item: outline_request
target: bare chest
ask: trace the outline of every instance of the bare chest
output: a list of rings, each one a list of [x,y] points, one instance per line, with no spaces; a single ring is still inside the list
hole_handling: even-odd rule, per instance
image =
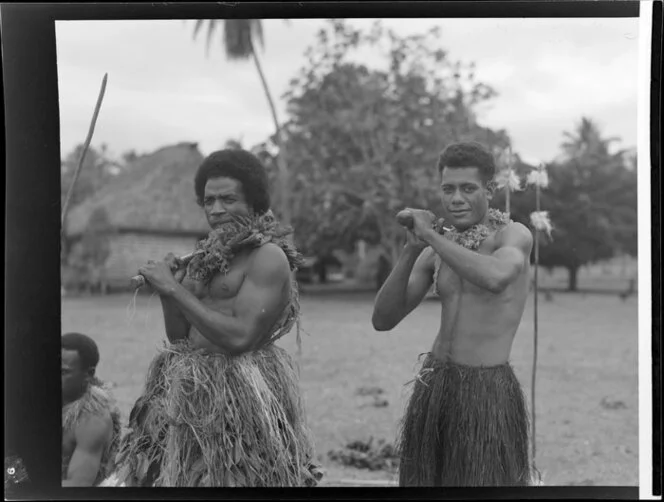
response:
[[[221,301],[230,300],[236,297],[239,292],[247,274],[248,264],[248,257],[246,255],[236,257],[226,273],[221,272],[217,273],[209,283],[196,281],[186,276],[181,284],[190,291],[200,300],[206,300]]]
[[[435,281],[437,290],[443,304],[452,302],[461,295],[471,295],[475,297],[483,297],[490,298],[494,296],[491,293],[477,286],[466,280],[462,280],[460,276],[446,263],[438,256],[433,256],[436,263],[434,281]],[[475,252],[484,255],[489,255],[493,253],[497,246],[494,236],[489,236],[480,246]]]

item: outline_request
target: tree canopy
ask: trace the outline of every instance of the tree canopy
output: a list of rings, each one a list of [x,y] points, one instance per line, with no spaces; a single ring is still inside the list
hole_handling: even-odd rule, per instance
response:
[[[546,267],[565,267],[570,273],[569,290],[576,290],[576,275],[580,266],[610,258],[621,252],[637,256],[637,176],[633,157],[629,151],[622,150],[612,153],[609,148],[615,138],[603,138],[597,125],[592,120],[583,117],[573,133],[564,133],[565,140],[561,145],[562,152],[559,158],[548,165],[549,186],[541,192],[541,209],[548,211],[553,225],[552,240],[545,240],[540,250],[540,263]],[[529,225],[529,214],[535,210],[534,188],[512,194],[512,218]],[[532,167],[518,160],[514,169],[523,180]],[[504,204],[504,192],[494,200],[499,205]]]
[[[439,31],[435,28],[422,35],[400,36],[376,22],[368,33],[358,30],[341,20],[332,20],[318,33],[316,43],[306,50],[307,63],[292,81],[286,94],[288,118],[286,136],[293,195],[293,222],[297,229],[298,243],[306,252],[324,254],[332,245],[351,249],[359,238],[382,246],[386,257],[393,263],[404,236],[403,229],[394,222],[394,214],[406,206],[430,208],[435,211],[439,208],[437,160],[441,150],[449,143],[464,140],[478,140],[498,152],[509,144],[505,131],[495,131],[478,124],[477,107],[495,96],[493,89],[475,80],[474,65],[452,61],[439,45]],[[376,51],[383,66],[374,67],[358,62],[354,56],[363,51]]]

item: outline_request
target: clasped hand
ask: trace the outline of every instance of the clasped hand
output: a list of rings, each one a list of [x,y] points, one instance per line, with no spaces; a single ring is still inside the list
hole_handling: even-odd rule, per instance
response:
[[[421,248],[428,246],[426,239],[432,230],[436,217],[431,211],[411,208],[406,208],[397,215],[398,219],[403,221],[406,218],[413,223],[408,225],[401,224],[406,228],[407,236],[407,240],[406,245]]]
[[[182,263],[173,253],[169,253],[162,261],[157,262],[150,260],[143,266],[138,269],[139,274],[143,275],[145,278],[159,294],[164,294],[172,290],[177,283],[181,283],[186,273],[186,267],[182,267]]]

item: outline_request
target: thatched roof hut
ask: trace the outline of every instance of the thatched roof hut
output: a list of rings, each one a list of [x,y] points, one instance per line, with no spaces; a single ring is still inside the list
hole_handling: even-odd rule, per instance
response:
[[[83,202],[69,211],[66,227],[66,234],[71,237],[78,236],[86,230],[91,216],[95,210],[102,208],[106,211],[112,228],[117,231],[124,232],[157,233],[199,235],[208,233],[209,228],[201,208],[197,205],[194,190],[194,177],[197,169],[204,159],[198,148],[197,143],[180,143],[175,145],[164,147],[151,154],[139,157],[127,170]]]

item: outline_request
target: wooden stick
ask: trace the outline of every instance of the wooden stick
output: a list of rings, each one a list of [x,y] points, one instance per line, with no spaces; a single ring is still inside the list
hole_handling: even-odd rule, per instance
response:
[[[66,218],[70,201],[72,196],[75,185],[81,172],[85,156],[89,147],[93,134],[98,115],[105,92],[108,74],[105,74],[103,78],[101,87],[87,136],[75,173],[74,178],[69,189],[63,205],[61,219],[61,233],[64,232]]]
[[[138,274],[130,279],[130,285],[133,289],[137,289],[145,285],[146,281],[144,275]],[[177,259],[181,265],[185,265],[192,259],[196,256],[204,253],[204,250],[198,250],[191,253],[182,256]]]

